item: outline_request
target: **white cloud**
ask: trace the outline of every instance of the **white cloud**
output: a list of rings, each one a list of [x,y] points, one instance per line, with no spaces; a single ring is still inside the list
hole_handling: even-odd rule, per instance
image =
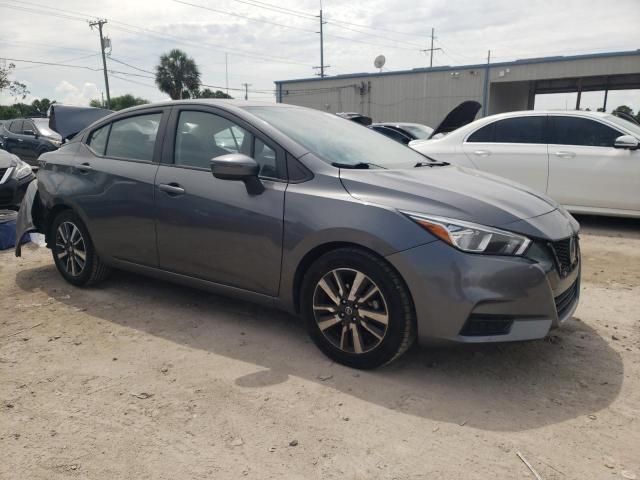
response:
[[[54,88],[56,93],[55,97],[59,103],[68,105],[87,106],[92,99],[100,99],[101,93],[95,83],[85,83],[78,87],[65,79]]]

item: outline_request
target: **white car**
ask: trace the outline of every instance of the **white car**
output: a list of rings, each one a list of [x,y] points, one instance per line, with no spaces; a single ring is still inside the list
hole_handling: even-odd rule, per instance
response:
[[[409,146],[434,159],[502,176],[545,193],[574,213],[635,217],[640,218],[640,126],[611,114],[579,111],[521,111],[490,116],[472,122],[455,130],[441,138],[412,141]]]

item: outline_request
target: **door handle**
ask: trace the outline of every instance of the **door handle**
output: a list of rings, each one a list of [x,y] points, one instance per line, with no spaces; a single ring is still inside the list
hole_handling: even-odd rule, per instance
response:
[[[554,155],[561,158],[574,158],[576,154],[574,152],[564,151],[556,151],[558,152],[554,152]]]
[[[475,150],[473,153],[478,156],[485,157],[490,156],[491,154],[491,152],[487,150]]]
[[[171,196],[177,196],[182,195],[185,193],[185,189],[180,186],[181,185],[174,183],[170,183],[172,184],[159,184],[158,188],[162,191],[166,193]]]
[[[89,163],[85,162],[76,166],[76,169],[80,171],[82,173],[87,173],[93,170],[93,169]]]
[[[19,141],[17,142],[23,142],[24,140],[20,138],[16,139]]]

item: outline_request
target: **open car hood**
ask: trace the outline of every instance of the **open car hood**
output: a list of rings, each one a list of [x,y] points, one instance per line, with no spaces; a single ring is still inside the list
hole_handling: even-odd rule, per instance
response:
[[[54,104],[50,108],[50,114],[49,127],[54,131],[60,134],[63,140],[70,139],[85,128],[100,119],[114,112],[106,109],[87,107],[81,107],[67,106]]]
[[[473,121],[481,107],[480,103],[476,101],[464,101],[452,110],[449,113],[435,129],[434,129],[429,138],[433,138],[436,134],[445,134],[453,131]]]

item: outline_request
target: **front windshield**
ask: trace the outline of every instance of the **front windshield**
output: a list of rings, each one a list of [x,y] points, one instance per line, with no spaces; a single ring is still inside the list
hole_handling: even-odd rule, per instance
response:
[[[408,131],[416,137],[416,139],[429,139],[433,131],[434,130],[426,126],[418,125],[402,125],[402,127]]]
[[[49,128],[49,118],[41,118],[39,119],[33,119],[34,123],[35,123],[38,130],[41,135],[49,137],[55,137],[57,138],[61,136]]]
[[[614,115],[608,115],[607,118],[609,121],[633,133],[636,137],[640,139],[640,126],[622,118],[618,117]]]
[[[282,132],[320,158],[330,164],[335,163],[346,165],[368,164],[373,168],[406,168],[429,161],[426,157],[413,150],[370,129],[334,115],[310,109],[295,107],[244,107],[250,112]]]

